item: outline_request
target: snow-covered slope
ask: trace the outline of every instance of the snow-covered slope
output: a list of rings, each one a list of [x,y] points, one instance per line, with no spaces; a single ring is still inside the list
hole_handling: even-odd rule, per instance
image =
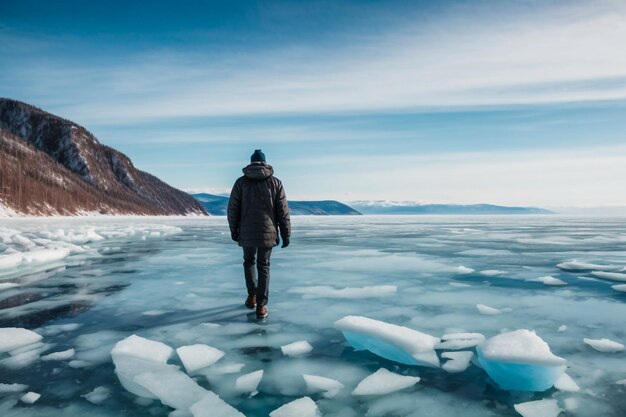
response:
[[[206,214],[204,208],[191,196],[168,185],[151,175],[135,168],[128,157],[114,149],[103,145],[86,129],[76,124],[24,103],[8,99],[0,99],[0,202],[6,214],[12,210],[19,213],[39,215],[72,215],[81,213],[167,215]]]

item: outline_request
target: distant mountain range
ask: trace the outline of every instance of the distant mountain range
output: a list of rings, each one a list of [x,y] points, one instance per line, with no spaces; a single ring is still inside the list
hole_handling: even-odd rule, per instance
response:
[[[75,215],[84,213],[154,215],[208,215],[201,204],[188,194],[172,187],[150,174],[135,168],[128,157],[114,149],[103,145],[88,131],[79,125],[22,102],[0,98],[0,212],[34,215]]]
[[[369,201],[356,201],[350,203],[350,206],[364,214],[391,215],[417,215],[440,214],[450,215],[491,214],[553,214],[552,211],[540,208],[528,207],[512,207],[487,204],[462,205],[452,204],[420,204],[412,202]]]
[[[349,206],[340,202],[332,200],[325,200],[323,201],[289,201],[289,207],[292,215],[360,215],[361,213]],[[226,215],[226,213],[229,197],[203,193],[198,194],[192,194],[204,207],[210,215]]]

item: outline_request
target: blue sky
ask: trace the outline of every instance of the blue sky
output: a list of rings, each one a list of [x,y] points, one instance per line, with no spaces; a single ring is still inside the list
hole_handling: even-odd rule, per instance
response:
[[[138,166],[187,191],[227,192],[255,148],[262,148],[286,187],[290,199],[405,200],[442,203],[480,203],[549,206],[587,206],[626,205],[626,53],[626,6],[620,1],[517,1],[513,2],[475,1],[224,1],[132,2],[26,1],[0,1],[0,95],[22,100],[84,125],[104,143],[127,153]]]

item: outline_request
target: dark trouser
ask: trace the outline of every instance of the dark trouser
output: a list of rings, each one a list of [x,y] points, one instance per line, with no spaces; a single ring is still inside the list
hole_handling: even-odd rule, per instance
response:
[[[243,247],[244,259],[244,271],[247,290],[249,294],[256,293],[257,306],[262,306],[266,305],[268,301],[270,274],[270,259],[272,248],[258,247]],[[255,257],[256,259],[256,271],[255,268]],[[257,281],[257,270],[258,272],[258,284]]]

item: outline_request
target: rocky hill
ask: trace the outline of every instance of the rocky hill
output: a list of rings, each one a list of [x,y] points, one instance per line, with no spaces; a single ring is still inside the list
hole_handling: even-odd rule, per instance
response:
[[[334,200],[312,201],[290,201],[288,202],[291,215],[360,215],[361,213],[349,206]],[[213,215],[226,215],[226,212],[229,198],[227,197],[203,193],[192,194],[197,200],[201,202],[206,210]]]
[[[206,215],[204,208],[191,196],[168,185],[152,175],[136,168],[128,157],[114,149],[101,144],[91,133],[81,126],[32,106],[15,100],[0,98],[0,211],[11,212],[33,215],[73,215],[85,213],[153,215]]]

